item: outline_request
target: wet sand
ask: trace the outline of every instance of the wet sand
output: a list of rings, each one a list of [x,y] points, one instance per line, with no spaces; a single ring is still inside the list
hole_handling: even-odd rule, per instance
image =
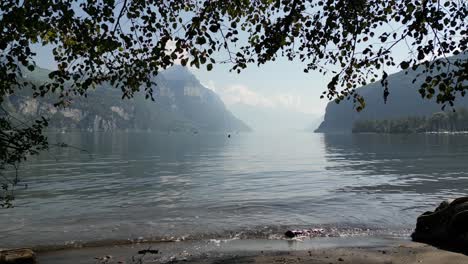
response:
[[[461,254],[438,249],[431,246],[399,239],[367,237],[360,238],[316,239],[302,242],[297,241],[245,240],[223,241],[188,241],[172,243],[144,244],[121,246],[74,249],[38,253],[38,264],[72,263],[77,264],[100,263],[140,263],[131,260],[133,256],[135,260],[143,259],[145,263],[192,263],[196,264],[245,263],[257,263],[261,264],[274,263],[300,263],[323,264],[337,263],[368,264],[372,263],[387,264],[395,263],[410,264],[418,264],[422,263],[435,264],[445,263],[449,264],[468,263],[468,256]],[[158,250],[158,254],[148,254],[144,255],[138,254],[138,251],[146,249]],[[99,262],[99,258],[104,258],[108,256],[107,262]]]
[[[331,263],[374,264],[390,264],[394,263],[409,264],[419,264],[423,263],[430,264],[457,264],[468,263],[468,256],[456,253],[440,250],[433,247],[414,243],[407,244],[394,247],[388,247],[379,249],[363,248],[343,248],[320,250],[304,251],[288,253],[275,256],[258,256],[251,258],[242,258],[230,263],[258,263],[262,264],[271,263],[302,263],[327,264]],[[211,262],[200,262],[193,263],[213,263]],[[228,263],[223,260],[222,263]]]

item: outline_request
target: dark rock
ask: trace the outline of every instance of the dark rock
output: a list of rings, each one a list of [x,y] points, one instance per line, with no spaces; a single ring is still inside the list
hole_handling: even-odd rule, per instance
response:
[[[411,236],[413,241],[425,243],[441,247],[446,247],[466,251],[468,248],[468,197],[464,197],[449,201],[444,201],[436,208],[434,212],[426,212],[419,216],[417,220],[416,228]]]
[[[30,249],[11,249],[7,250],[0,250],[0,264],[35,264],[36,262],[36,256],[34,252]]]
[[[285,236],[288,238],[301,237],[315,237],[322,236],[326,233],[325,232],[323,229],[313,228],[315,229],[296,230],[289,230],[285,232]]]
[[[142,255],[149,254],[158,254],[159,252],[159,250],[145,249],[146,250],[142,250],[138,251],[138,254]]]
[[[289,238],[292,238],[296,236],[296,235],[293,231],[289,230],[285,232],[285,236]]]

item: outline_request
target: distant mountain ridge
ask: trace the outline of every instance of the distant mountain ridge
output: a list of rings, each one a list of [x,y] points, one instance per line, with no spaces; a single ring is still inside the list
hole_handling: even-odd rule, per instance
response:
[[[383,94],[383,88],[379,81],[357,89],[358,93],[363,96],[366,101],[366,106],[364,110],[359,113],[353,109],[353,102],[348,100],[343,101],[338,104],[334,102],[328,103],[324,120],[315,131],[321,133],[351,133],[354,123],[358,121],[369,120],[386,120],[397,119],[405,117],[429,116],[441,110],[442,105],[436,103],[434,99],[430,100],[422,98],[418,91],[424,78],[418,78],[416,82],[412,83],[418,72],[413,71],[409,71],[407,75],[403,71],[390,75],[388,78],[390,95],[386,104],[384,103]],[[455,102],[455,107],[468,107],[468,98],[464,97],[458,97]],[[452,58],[457,59],[466,59],[467,54],[463,54]]]
[[[52,104],[56,101],[53,97],[39,98],[33,98],[30,91],[22,90],[9,97],[5,103],[5,107],[23,117],[35,117],[43,115],[50,118],[49,128],[54,130],[69,131],[73,130],[84,131],[144,130],[159,131],[189,131],[193,132],[202,131],[213,132],[236,131],[250,131],[249,127],[227,110],[224,104],[216,94],[202,85],[192,73],[182,66],[175,66],[157,75],[155,79],[157,86],[153,88],[156,102],[145,100],[143,94],[136,94],[134,98],[129,100],[122,100],[120,91],[116,90],[111,87],[104,85],[89,93],[87,98],[76,97],[69,108],[61,109],[55,108]],[[38,68],[33,72],[27,74],[26,78],[38,82],[46,80],[50,71]]]

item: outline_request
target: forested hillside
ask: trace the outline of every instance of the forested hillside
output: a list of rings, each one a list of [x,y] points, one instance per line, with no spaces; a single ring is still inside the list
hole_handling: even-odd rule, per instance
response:
[[[409,117],[397,119],[383,120],[361,120],[356,122],[353,127],[353,133],[414,133],[437,132],[468,132],[468,109],[462,108],[457,110],[454,112],[437,112],[429,117],[424,116],[422,117]]]
[[[366,106],[363,111],[358,112],[354,109],[352,100],[345,100],[337,104],[331,101],[327,106],[324,120],[316,131],[324,133],[351,133],[355,122],[374,120],[388,120],[403,119],[409,117],[431,117],[434,113],[442,111],[442,105],[436,103],[436,98],[427,99],[423,99],[418,91],[426,77],[417,78],[416,82],[413,82],[417,74],[421,73],[421,70],[412,71],[410,70],[407,74],[403,71],[393,74],[388,77],[389,89],[390,94],[386,103],[383,96],[384,89],[379,81],[370,84],[357,89],[358,93],[363,96],[366,102]],[[460,96],[455,100],[455,108],[468,108],[468,98]],[[451,58],[451,60],[467,59],[467,53]],[[452,111],[451,107],[447,107],[445,111]]]

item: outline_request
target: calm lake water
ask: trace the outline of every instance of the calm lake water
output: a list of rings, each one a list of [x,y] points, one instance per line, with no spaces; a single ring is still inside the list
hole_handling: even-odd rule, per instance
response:
[[[117,240],[138,239],[158,240],[163,239],[263,238],[278,239],[287,228],[324,228],[329,236],[386,234],[408,236],[414,226],[416,217],[424,211],[433,209],[442,199],[466,195],[468,183],[468,135],[330,135],[306,133],[278,134],[233,134],[230,139],[225,135],[134,133],[95,134],[52,134],[51,141],[62,141],[87,150],[89,153],[71,149],[53,149],[22,167],[20,174],[30,188],[17,191],[16,209],[0,210],[0,246],[75,245],[88,242],[112,243]]]

